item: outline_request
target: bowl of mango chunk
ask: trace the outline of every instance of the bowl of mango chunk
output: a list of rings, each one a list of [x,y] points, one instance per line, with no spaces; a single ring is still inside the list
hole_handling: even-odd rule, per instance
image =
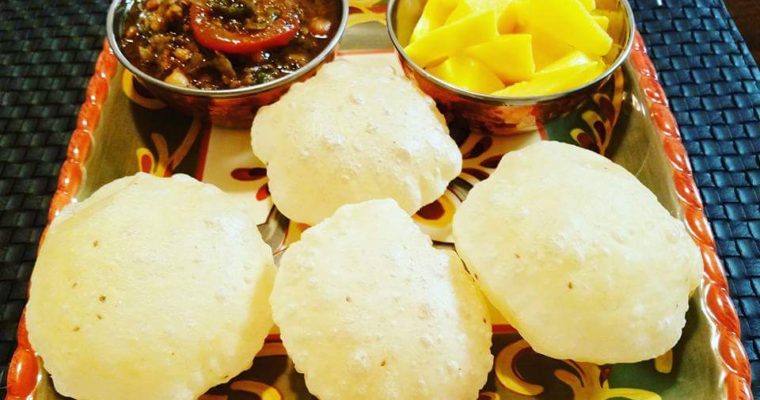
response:
[[[390,35],[406,75],[435,100],[448,119],[462,118],[476,131],[498,134],[518,133],[532,130],[549,119],[575,110],[601,88],[620,67],[630,52],[634,34],[633,13],[627,0],[390,0],[388,8],[387,23]]]

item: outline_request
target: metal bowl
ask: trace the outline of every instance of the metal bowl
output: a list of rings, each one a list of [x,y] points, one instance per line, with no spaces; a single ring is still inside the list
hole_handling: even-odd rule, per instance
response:
[[[277,101],[290,87],[295,82],[304,80],[314,75],[320,66],[334,58],[337,46],[345,30],[348,17],[348,0],[339,0],[342,9],[339,23],[334,36],[323,50],[313,59],[295,72],[262,84],[231,89],[213,90],[182,87],[170,84],[149,75],[132,64],[123,53],[119,42],[122,34],[127,12],[135,0],[114,0],[110,6],[107,18],[107,38],[111,48],[122,65],[128,70],[153,94],[171,107],[190,115],[199,115],[209,119],[212,123],[226,127],[245,128],[249,127],[256,112],[260,107]]]
[[[526,97],[511,97],[490,95],[472,92],[452,85],[429,73],[410,59],[404,50],[414,25],[419,18],[427,0],[389,0],[387,12],[387,26],[391,40],[397,52],[405,74],[418,85],[421,90],[433,98],[450,123],[460,121],[468,125],[472,131],[490,134],[514,134],[534,131],[547,122],[559,116],[575,111],[607,82],[614,72],[619,69],[630,53],[633,44],[635,28],[632,10],[627,0],[618,0],[618,9],[622,11],[625,18],[624,31],[620,37],[616,38],[613,47],[618,49],[618,54],[605,72],[594,80],[580,87],[563,92],[544,96]]]

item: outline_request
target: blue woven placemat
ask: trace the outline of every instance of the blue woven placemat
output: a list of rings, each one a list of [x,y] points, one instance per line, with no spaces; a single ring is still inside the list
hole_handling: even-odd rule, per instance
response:
[[[670,100],[670,105],[678,121],[685,146],[690,156],[695,177],[703,199],[707,215],[711,223],[720,256],[727,272],[732,296],[741,321],[743,339],[751,364],[754,395],[760,397],[760,232],[760,85],[760,72],[721,0],[633,0],[639,28]]]
[[[760,374],[760,247],[760,73],[721,0],[632,0],[638,23],[676,114],[717,242],[719,253],[724,261],[742,326],[744,343],[752,363],[753,376]],[[39,237],[46,222],[50,198],[55,189],[59,167],[65,158],[67,146],[93,65],[102,44],[107,1],[68,0],[50,1],[7,0],[0,3],[0,263],[0,381],[5,382],[8,362],[14,348],[17,323],[24,304]],[[752,389],[760,398],[760,383],[756,379]]]

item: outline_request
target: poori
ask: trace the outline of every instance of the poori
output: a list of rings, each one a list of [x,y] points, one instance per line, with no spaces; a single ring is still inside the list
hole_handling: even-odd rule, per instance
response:
[[[458,252],[490,301],[530,344],[538,352],[554,358],[599,363],[635,362],[659,356],[673,347],[681,336],[690,293],[699,283],[702,265],[700,255],[681,222],[670,215],[653,194],[626,170],[600,155],[571,145],[554,142],[540,142],[504,156],[493,175],[473,188],[454,217],[453,234]]]
[[[26,317],[29,339],[51,376],[58,393],[79,399],[194,399],[211,387],[227,381],[248,368],[272,326],[270,307],[268,301],[275,272],[271,250],[263,241],[247,210],[219,189],[184,175],[162,178],[141,174],[119,179],[104,186],[82,202],[69,205],[50,225],[33,273]]]
[[[407,214],[412,214],[444,193],[447,186],[461,171],[462,157],[455,142],[450,138],[443,116],[438,112],[433,101],[389,65],[380,66],[339,59],[323,67],[315,77],[303,83],[296,83],[277,103],[260,109],[252,124],[252,145],[254,154],[266,164],[272,198],[278,209],[290,219],[312,225],[331,215],[342,205],[382,198],[393,198]]]
[[[431,241],[393,200],[384,199],[343,206],[332,216],[305,232],[301,240],[290,247],[282,257],[271,298],[274,319],[281,331],[281,338],[298,371],[303,373],[310,392],[322,400],[353,399],[476,399],[491,369],[491,327],[487,309],[478,290],[454,252],[434,248]]]

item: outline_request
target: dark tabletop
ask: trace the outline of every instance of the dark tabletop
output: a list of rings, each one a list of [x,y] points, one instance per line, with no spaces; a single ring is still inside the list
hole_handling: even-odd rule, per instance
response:
[[[734,20],[756,62],[760,62],[760,1],[756,0],[724,0],[730,14]]]
[[[736,308],[740,316],[744,343],[751,361],[753,376],[760,378],[760,301],[760,159],[760,72],[721,0],[631,0],[642,32],[678,120],[716,241],[728,275]],[[7,0],[0,2],[0,263],[0,380],[5,381],[7,365],[15,345],[16,328],[24,304],[39,238],[46,221],[50,198],[55,189],[59,167],[66,155],[66,149],[95,59],[102,46],[107,1],[77,0],[40,1],[36,0]],[[745,34],[756,47],[760,38],[759,0],[729,0],[737,20],[745,26]],[[760,397],[760,383],[756,379],[752,389]]]

